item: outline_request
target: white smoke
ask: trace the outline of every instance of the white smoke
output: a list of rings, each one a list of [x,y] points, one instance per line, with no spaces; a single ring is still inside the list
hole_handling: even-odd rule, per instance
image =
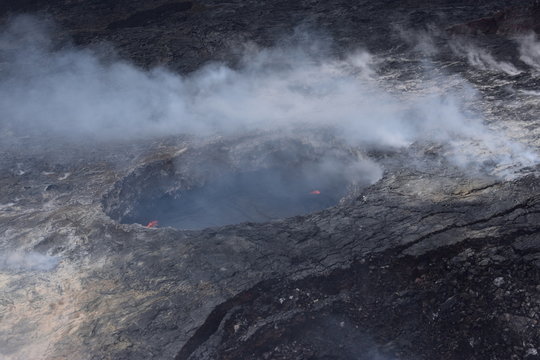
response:
[[[465,57],[470,65],[478,69],[504,73],[508,75],[513,76],[520,74],[522,71],[516,68],[512,63],[498,60],[490,53],[486,50],[479,47],[469,42],[457,41],[457,40],[450,43],[450,47],[456,55]]]
[[[439,29],[434,26],[430,26],[425,30],[416,30],[405,29],[399,26],[395,26],[395,30],[401,39],[405,41],[408,45],[412,47],[414,51],[418,52],[428,57],[431,57],[437,54],[440,51],[436,45],[435,38],[440,35]]]
[[[535,71],[540,71],[540,43],[537,38],[536,34],[532,33],[517,39],[519,47],[520,58],[523,62],[532,67]]]
[[[237,133],[243,131],[325,127],[354,146],[369,147],[405,147],[415,142],[424,141],[448,144],[460,143],[460,152],[472,162],[477,161],[477,144],[486,149],[497,149],[504,136],[490,132],[479,119],[465,114],[456,96],[434,92],[428,96],[398,96],[385,90],[377,76],[377,59],[365,51],[358,51],[341,58],[319,56],[316,42],[308,42],[310,46],[285,46],[273,49],[246,48],[244,59],[237,69],[223,64],[211,64],[190,75],[180,76],[160,67],[147,71],[122,61],[110,61],[87,49],[70,48],[54,49],[43,24],[31,17],[18,17],[11,21],[0,36],[0,130],[12,137],[30,133],[59,135],[65,138],[121,139],[187,133],[204,135]],[[504,63],[495,62],[482,54],[471,58],[484,66],[497,67],[508,73],[518,72]],[[513,160],[528,164],[532,158],[516,156]],[[462,144],[476,144],[471,148]]]
[[[51,270],[57,266],[59,262],[59,258],[58,257],[46,255],[35,252],[26,252],[18,251],[16,252],[12,252],[0,254],[0,271],[46,271]]]

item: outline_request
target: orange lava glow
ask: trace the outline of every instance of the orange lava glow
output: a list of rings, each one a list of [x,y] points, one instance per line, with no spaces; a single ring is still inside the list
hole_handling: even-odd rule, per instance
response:
[[[158,221],[156,220],[152,220],[154,221],[150,221],[146,226],[146,228],[153,228],[157,226],[158,225]]]
[[[314,190],[310,192],[310,194],[315,195],[320,195],[321,193],[322,192],[318,190]]]

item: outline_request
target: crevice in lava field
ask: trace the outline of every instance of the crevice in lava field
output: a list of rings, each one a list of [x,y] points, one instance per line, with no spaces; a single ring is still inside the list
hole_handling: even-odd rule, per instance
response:
[[[247,291],[241,293],[229,300],[217,306],[210,314],[203,325],[197,329],[195,333],[187,342],[175,358],[177,360],[187,359],[194,352],[216,332],[223,320],[232,309],[250,302],[260,293],[271,289],[271,284],[276,281],[266,281],[258,284]]]

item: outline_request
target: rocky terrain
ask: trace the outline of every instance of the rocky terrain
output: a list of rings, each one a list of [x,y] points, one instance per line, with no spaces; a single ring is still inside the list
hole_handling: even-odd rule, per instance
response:
[[[3,22],[24,11],[54,20],[53,45],[96,49],[104,56],[131,62],[144,69],[160,66],[188,75],[210,61],[226,62],[233,68],[241,67],[240,45],[251,42],[263,47],[272,47],[300,26],[332,40],[330,52],[338,58],[352,49],[365,48],[379,60],[375,71],[381,87],[404,97],[456,88],[466,106],[481,114],[483,125],[508,142],[483,149],[481,140],[452,144],[422,139],[402,147],[355,146],[311,127],[289,133],[265,129],[202,137],[185,134],[107,141],[74,141],[60,137],[37,141],[35,134],[3,133],[0,138],[0,359],[539,359],[540,346],[540,182],[535,155],[539,142],[538,59],[532,31],[538,30],[538,3],[502,1],[250,1],[185,1],[25,0],[0,3]],[[146,226],[129,221],[143,204],[202,187],[222,174],[223,167],[234,172],[279,167],[288,171],[322,159],[341,164],[375,162],[382,170],[379,176],[352,179],[343,198],[336,205],[317,212],[264,222],[251,222],[193,230]],[[470,149],[477,162],[473,169],[455,160]],[[5,76],[6,60],[0,56],[0,75]],[[12,46],[0,42],[1,55]]]

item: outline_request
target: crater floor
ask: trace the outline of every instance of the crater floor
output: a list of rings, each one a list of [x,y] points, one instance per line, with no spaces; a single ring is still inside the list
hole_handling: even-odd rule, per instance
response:
[[[308,178],[289,169],[281,170],[270,169],[248,172],[244,172],[233,174],[222,174],[219,179],[211,180],[199,188],[165,195],[140,204],[134,214],[122,220],[126,223],[146,224],[158,218],[160,226],[170,226],[181,229],[189,229],[193,230],[247,222],[266,222],[298,215],[303,215],[327,208],[338,203],[340,198],[346,195],[347,183],[343,181],[329,184],[323,184],[316,178]]]

